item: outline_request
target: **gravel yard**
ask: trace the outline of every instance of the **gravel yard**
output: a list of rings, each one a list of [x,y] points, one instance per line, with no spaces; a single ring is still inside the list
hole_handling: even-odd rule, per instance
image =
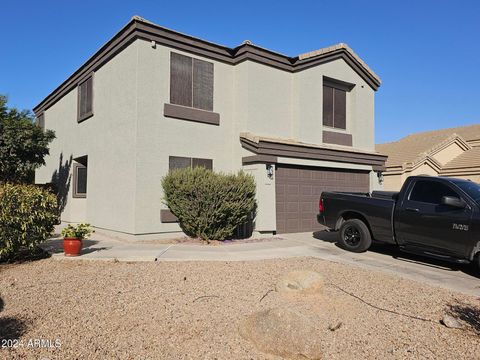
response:
[[[324,359],[480,359],[480,326],[475,322],[480,316],[480,300],[388,275],[315,259],[295,259],[221,263],[217,262],[137,263],[42,260],[30,263],[0,266],[0,315],[0,337],[4,345],[13,345],[4,339],[20,339],[24,346],[0,349],[0,358],[59,359],[279,359],[274,356],[262,353],[238,334],[238,324],[245,316],[257,311],[283,306],[309,316],[318,328]],[[272,291],[279,277],[293,270],[315,270],[325,277],[324,295],[286,296]],[[462,330],[447,328],[438,322],[454,305],[457,312],[469,315],[471,325]],[[37,339],[52,340],[51,348],[41,347],[27,341]],[[408,315],[404,316],[372,307],[345,292],[352,294],[377,307]]]

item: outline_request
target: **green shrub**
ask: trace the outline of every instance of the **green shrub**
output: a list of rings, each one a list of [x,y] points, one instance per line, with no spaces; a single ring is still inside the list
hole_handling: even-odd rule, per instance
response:
[[[20,251],[24,249],[34,250],[38,244],[46,240],[53,232],[54,226],[58,221],[57,201],[55,195],[48,191],[32,185],[21,185],[5,184],[0,186],[0,258],[8,258]]]
[[[235,175],[217,173],[200,167],[174,170],[162,179],[165,203],[179,220],[181,228],[187,235],[201,238],[205,240],[223,240],[232,236],[237,228],[251,218],[256,206],[255,197],[256,185],[253,177],[241,171]]]

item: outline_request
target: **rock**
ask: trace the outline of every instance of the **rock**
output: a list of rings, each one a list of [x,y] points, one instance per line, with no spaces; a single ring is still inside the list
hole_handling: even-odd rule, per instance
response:
[[[464,328],[463,324],[454,317],[450,315],[447,314],[446,316],[445,314],[441,321],[442,324],[449,328],[460,329]]]
[[[321,348],[319,338],[319,332],[309,318],[299,313],[289,309],[276,308],[255,313],[249,316],[240,323],[239,330],[241,336],[245,339],[250,341],[261,351],[286,358],[291,359],[321,359]]]
[[[319,273],[312,271],[293,271],[280,278],[276,286],[276,291],[282,293],[312,294],[320,294],[323,290],[324,285],[323,278]]]

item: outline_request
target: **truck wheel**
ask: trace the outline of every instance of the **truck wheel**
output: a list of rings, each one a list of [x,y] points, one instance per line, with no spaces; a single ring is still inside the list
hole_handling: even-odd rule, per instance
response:
[[[346,250],[357,253],[366,251],[371,245],[372,241],[369,229],[364,222],[358,219],[351,219],[346,221],[341,225],[340,230],[340,234],[339,245]]]

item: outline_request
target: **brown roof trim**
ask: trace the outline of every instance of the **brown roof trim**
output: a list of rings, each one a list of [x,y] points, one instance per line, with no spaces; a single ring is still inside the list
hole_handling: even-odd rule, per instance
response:
[[[250,44],[243,44],[235,48],[231,48],[209,42],[159,26],[137,17],[133,17],[131,21],[124,27],[66,80],[52,92],[33,109],[36,115],[54,104],[75,87],[82,80],[85,75],[97,70],[137,38],[149,41],[154,41],[160,44],[233,65],[249,60],[289,72],[298,72],[314,66],[339,59],[343,59],[376,91],[380,85],[380,79],[373,73],[345,48],[340,48],[329,50],[324,53],[307,58],[291,57],[281,54]]]
[[[300,144],[287,143],[260,140],[256,142],[244,137],[239,137],[242,147],[260,156],[285,157],[298,158],[316,160],[323,160],[368,165],[383,169],[387,158],[385,155],[354,151],[317,147]]]
[[[242,158],[242,163],[243,165],[254,164],[262,163],[263,164],[274,164],[278,162],[278,158],[276,156],[264,155],[254,155],[252,156],[247,156]]]

